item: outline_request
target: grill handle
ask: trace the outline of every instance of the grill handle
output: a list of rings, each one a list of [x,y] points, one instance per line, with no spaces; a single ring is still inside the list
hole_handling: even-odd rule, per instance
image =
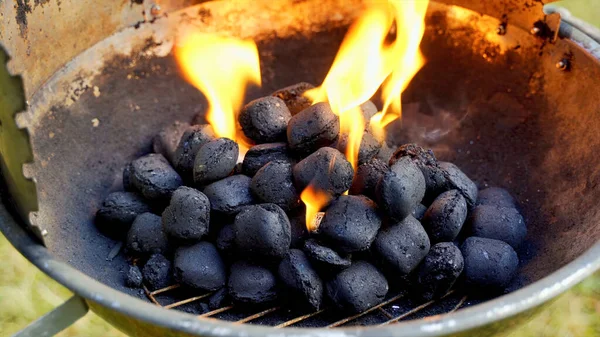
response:
[[[51,311],[30,324],[22,330],[14,334],[13,337],[28,337],[53,336],[70,326],[82,317],[86,315],[89,309],[82,297],[74,295],[67,301]]]

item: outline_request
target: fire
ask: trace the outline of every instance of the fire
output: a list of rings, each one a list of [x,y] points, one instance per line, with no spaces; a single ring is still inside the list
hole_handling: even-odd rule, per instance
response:
[[[318,228],[318,223],[320,222],[320,218],[318,218],[319,213],[322,207],[328,204],[331,200],[331,196],[327,193],[318,189],[314,188],[312,184],[309,184],[303,191],[300,196],[300,198],[306,205],[306,222],[307,228],[309,232],[315,232]]]
[[[208,121],[212,126],[217,136],[230,138],[240,144],[240,152],[244,153],[249,146],[247,141],[237,126],[237,116],[243,104],[246,87],[252,84],[261,86],[261,76],[258,51],[255,42],[205,33],[190,33],[177,42],[174,52],[176,59],[186,79],[206,96],[209,105],[206,117]]]

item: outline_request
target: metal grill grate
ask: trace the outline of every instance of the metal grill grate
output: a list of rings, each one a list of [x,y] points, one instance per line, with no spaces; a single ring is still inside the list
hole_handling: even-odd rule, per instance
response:
[[[397,310],[388,310],[384,307],[400,308],[400,306],[393,305],[405,299],[405,294],[400,294],[392,297],[379,304],[360,313],[337,320],[329,324],[315,325],[327,328],[331,328],[343,326],[375,312],[382,314],[387,320],[371,325],[386,325],[398,322],[410,316],[423,312],[428,308],[437,303],[442,301],[451,296],[457,295],[457,290],[452,290],[439,299],[426,302],[419,305],[402,310],[400,313],[393,313]],[[180,307],[187,304],[199,301],[210,296],[214,292],[209,292],[204,294],[187,298],[174,302],[166,304],[161,304],[155,296],[168,293],[180,288],[180,285],[172,285],[167,287],[153,291],[149,291],[144,285],[144,290],[146,295],[150,301],[159,306],[169,309]],[[325,313],[334,311],[334,309],[326,308],[320,310],[294,317],[278,324],[274,325],[274,328],[279,328],[288,327]],[[274,306],[232,321],[237,324],[248,323],[282,310],[282,307]],[[199,315],[198,317],[211,317],[234,310],[236,305],[228,305]],[[464,305],[467,299],[466,295],[464,296],[458,296],[453,305],[449,307],[449,310],[444,310],[443,313],[450,313],[456,311]],[[439,315],[440,311],[434,314],[425,316]]]

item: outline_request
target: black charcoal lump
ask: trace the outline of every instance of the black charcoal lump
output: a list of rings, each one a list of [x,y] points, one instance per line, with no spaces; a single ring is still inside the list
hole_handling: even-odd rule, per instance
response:
[[[123,189],[128,192],[133,192],[135,191],[135,187],[133,186],[132,179],[133,166],[131,162],[130,162],[123,167],[122,179]]]
[[[292,210],[300,205],[299,195],[294,186],[292,168],[292,164],[287,161],[271,161],[259,170],[252,179],[250,188],[254,195],[261,201],[267,203],[273,203],[279,206],[286,211]]]
[[[472,207],[476,202],[478,194],[478,190],[476,184],[463,172],[455,165],[453,163],[445,162],[439,162],[439,165],[443,170],[444,175],[447,181],[448,189],[456,189],[462,193],[466,200],[469,207]]]
[[[334,278],[327,282],[326,287],[327,295],[337,307],[349,312],[354,313],[362,312],[382,302],[387,294],[389,288],[387,280],[381,272],[375,267],[369,263],[364,261],[358,261],[353,263],[350,267],[337,274]]]
[[[174,165],[175,152],[179,143],[184,132],[190,128],[190,124],[178,121],[176,121],[171,124],[167,126],[158,133],[153,139],[153,150],[155,153],[159,153],[163,155],[168,161]]]
[[[242,261],[240,261],[233,264],[230,269],[228,284],[229,295],[232,300],[241,304],[255,304],[271,302],[277,298],[277,281],[275,275],[267,268]]]
[[[451,242],[457,237],[464,223],[467,216],[467,204],[465,199],[458,190],[450,190],[439,195],[427,210],[422,219],[422,223],[429,235],[431,241],[435,243],[440,242]]]
[[[174,274],[176,281],[189,287],[208,291],[212,291],[220,288],[225,285],[226,277],[226,267],[217,250],[213,244],[205,241],[203,241],[190,246],[183,246],[177,249],[174,256]]]
[[[291,247],[297,248],[303,246],[305,240],[308,236],[308,231],[306,225],[306,214],[304,208],[299,208],[298,210],[288,213],[288,217],[290,221],[291,227]]]
[[[319,276],[304,253],[300,250],[292,248],[280,263],[278,269],[278,274],[280,279],[287,289],[291,290],[291,294],[292,300],[299,299],[310,307],[315,310],[319,310],[322,301],[323,293],[323,284]]]
[[[218,138],[201,146],[196,155],[194,163],[193,172],[194,183],[203,186],[228,176],[233,170],[236,165],[239,153],[239,148],[237,143],[230,139],[226,138]]]
[[[370,132],[366,131],[363,134],[359,148],[358,159],[358,164],[363,164],[374,158],[377,154],[382,146],[380,141]],[[330,146],[337,149],[342,153],[346,153],[348,145],[348,134],[340,134],[336,142]]]
[[[161,218],[155,214],[149,213],[142,213],[136,217],[127,235],[126,242],[127,249],[134,254],[144,256],[159,253],[165,254],[168,250],[169,246],[168,238],[164,232],[161,223]]]
[[[504,241],[516,249],[522,244],[527,234],[527,230],[524,219],[517,209],[510,207],[500,207],[488,205],[481,205],[474,208],[469,217],[470,234],[474,236]]]
[[[222,289],[217,290],[214,294],[210,296],[208,302],[209,310],[214,310],[219,308],[223,306],[227,300],[227,294],[228,296],[227,288],[225,287],[220,288]]]
[[[389,171],[385,173],[377,185],[376,192],[379,200],[379,204],[390,217],[397,220],[401,220],[408,216],[421,201],[424,196],[426,187],[423,175],[420,170],[409,157],[402,157],[392,165]]]
[[[166,257],[161,254],[155,254],[150,257],[144,266],[142,270],[143,279],[149,287],[149,289],[154,290],[166,287],[171,284],[171,263]]]
[[[430,248],[430,242],[426,232],[418,221],[411,216],[407,216],[405,219],[386,228],[380,231],[373,244],[373,251],[386,267],[401,275],[406,275],[414,270],[428,253]]]
[[[353,178],[354,172],[351,164],[346,159],[342,153],[335,149],[327,147],[322,147],[295,165],[293,169],[293,174],[296,187],[300,192],[310,184],[315,189],[328,192],[336,196],[341,194],[350,188]]]
[[[376,187],[378,182],[389,169],[389,165],[376,157],[368,162],[360,165],[358,168],[350,189],[348,193],[355,195],[362,194],[374,200],[376,199]]]
[[[173,238],[185,241],[198,241],[209,232],[210,215],[210,203],[208,197],[200,191],[189,187],[182,186],[174,192],[169,204],[162,214],[162,225],[166,234]]]
[[[330,242],[339,251],[343,253],[348,253],[362,251],[369,249],[381,226],[381,219],[378,213],[376,204],[371,200],[363,196],[344,195],[337,198],[327,209],[318,229],[320,235],[325,241]]]
[[[311,100],[304,96],[304,93],[309,90],[314,88],[313,85],[305,82],[301,82],[296,84],[283,88],[272,93],[271,95],[279,98],[284,101],[289,110],[292,115],[294,115],[307,108],[311,106],[312,104]]]
[[[252,101],[245,105],[238,116],[238,120],[245,135],[256,143],[268,143],[286,140],[286,135],[287,125],[292,116],[284,101],[278,97],[272,96],[267,96]]]
[[[427,210],[427,207],[422,204],[418,204],[420,205],[417,205],[411,214],[413,217],[420,221],[421,221]]]
[[[242,207],[253,204],[255,200],[250,190],[251,178],[244,175],[234,175],[215,182],[205,187],[203,193],[208,197],[210,204],[212,210],[221,213],[231,215],[237,214]]]
[[[489,187],[478,192],[478,198],[476,204],[479,205],[488,205],[492,206],[512,208],[516,208],[517,203],[513,196],[505,189],[497,187]]]
[[[123,238],[128,232],[133,222],[138,215],[143,213],[150,212],[150,206],[148,206],[142,197],[134,193],[128,192],[113,192],[106,197],[96,215],[96,224],[99,230],[106,235],[113,238]]]
[[[133,265],[129,267],[126,277],[126,286],[132,288],[139,288],[142,286],[143,280],[142,272],[140,270],[138,266]]]
[[[417,283],[421,298],[427,301],[444,296],[451,288],[457,280],[462,272],[464,267],[464,261],[460,250],[457,246],[450,242],[441,242],[432,246],[429,252],[420,265],[417,272]]]
[[[174,191],[183,184],[182,180],[178,173],[173,169],[163,155],[159,154],[149,154],[132,161],[132,173],[131,177],[132,183],[136,190],[140,192],[146,199],[160,201],[168,201]]]
[[[201,125],[194,125],[185,131],[178,145],[174,155],[174,166],[181,175],[187,181],[191,181],[193,177],[193,173],[194,161],[197,153],[201,146],[217,138],[212,127],[208,124],[203,124]]]
[[[219,231],[215,243],[217,248],[223,255],[228,257],[232,256],[235,252],[235,233],[234,229],[233,224],[225,224]]]
[[[267,144],[261,144],[251,147],[245,155],[242,165],[242,172],[246,175],[251,177],[255,175],[257,171],[269,162],[277,160],[286,161],[294,164],[294,161],[289,151],[286,143],[269,143]]]
[[[300,154],[308,154],[324,146],[327,146],[333,143],[339,135],[340,128],[338,116],[332,112],[331,108],[328,103],[322,102],[313,105],[305,109],[292,117],[288,123],[287,132],[287,140],[289,145],[292,150]]]
[[[512,247],[503,241],[477,237],[468,237],[461,246],[461,250],[464,261],[464,271],[466,284],[473,287],[473,289],[500,289],[506,287],[515,275],[517,270],[519,261],[516,253]]]
[[[291,226],[287,216],[283,210],[278,206],[274,204],[260,204],[244,207],[237,215],[234,222],[235,242],[237,249],[245,255],[251,258],[261,259],[266,258],[283,258],[289,250],[291,242]]]
[[[314,239],[307,239],[304,244],[304,251],[306,254],[316,266],[322,270],[335,271],[343,270],[351,265],[351,260],[347,255],[342,256],[334,250],[319,243]]]

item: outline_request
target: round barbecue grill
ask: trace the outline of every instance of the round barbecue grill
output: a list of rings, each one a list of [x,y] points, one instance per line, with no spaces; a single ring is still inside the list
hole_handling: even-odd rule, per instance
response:
[[[176,284],[158,290],[141,292],[125,287],[123,280],[128,264],[119,244],[99,233],[93,223],[94,214],[107,193],[121,189],[122,166],[149,151],[152,137],[173,120],[189,120],[206,109],[205,97],[183,80],[170,53],[176,36],[191,29],[254,39],[259,47],[263,86],[247,93],[247,101],[299,81],[322,83],[348,26],[365,5],[361,1],[317,0],[206,2],[194,5],[192,1],[64,1],[56,2],[1,4],[0,38],[11,59],[0,53],[10,72],[1,71],[0,130],[3,182],[0,229],[17,249],[35,265],[76,294],[72,299],[23,331],[21,335],[55,334],[91,309],[120,330],[132,336],[326,336],[391,335],[396,336],[491,335],[522,323],[549,301],[600,268],[600,210],[595,202],[600,198],[600,158],[594,151],[600,147],[600,35],[593,27],[561,10],[537,1],[508,0],[489,2],[454,0],[430,2],[422,47],[427,63],[403,95],[405,116],[402,125],[392,133],[394,143],[417,142],[432,147],[442,159],[454,161],[481,186],[503,186],[515,193],[529,227],[527,242],[519,251],[522,260],[519,274],[509,288],[510,293],[490,296],[470,295],[458,287],[437,301],[417,302],[402,291],[391,292],[383,303],[351,317],[327,308],[314,312],[299,312],[276,306],[250,309],[227,306],[198,315],[193,308],[211,294],[189,292]],[[21,81],[9,74],[21,74]]]

